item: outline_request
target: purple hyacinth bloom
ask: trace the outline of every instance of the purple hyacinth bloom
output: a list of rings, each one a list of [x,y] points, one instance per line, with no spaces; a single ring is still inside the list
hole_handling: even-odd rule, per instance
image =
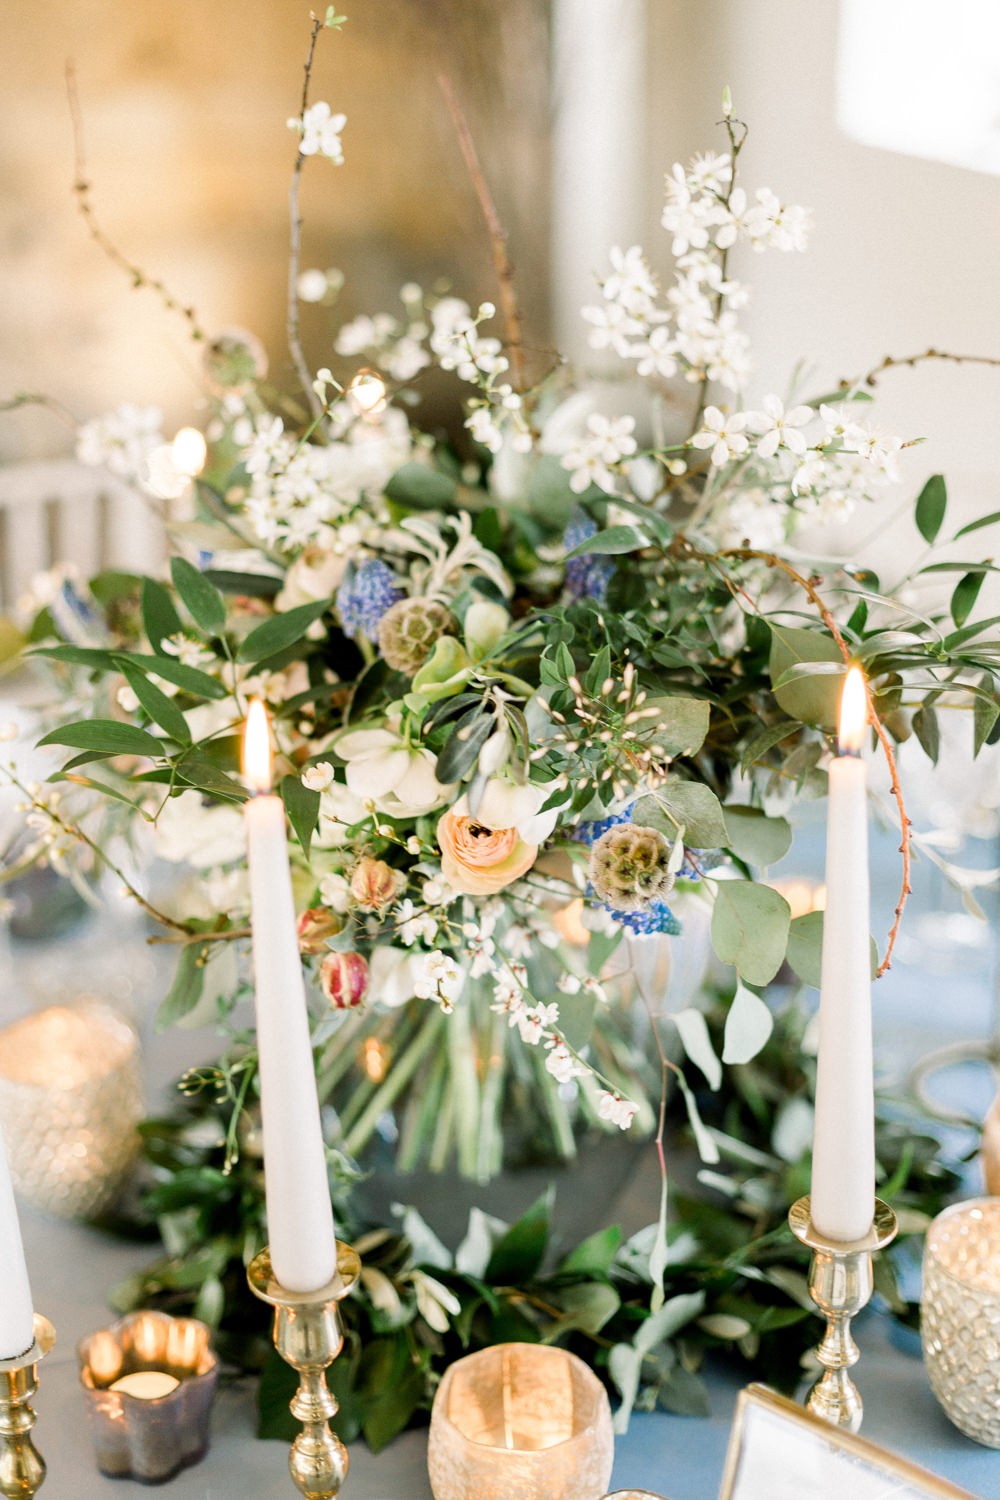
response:
[[[349,635],[364,634],[374,641],[380,620],[390,607],[404,597],[405,593],[392,569],[381,559],[369,559],[347,574],[336,595],[336,604],[344,631]]]
[[[566,590],[575,599],[591,599],[598,603],[603,603],[616,565],[611,557],[601,554],[586,554],[566,560]],[[569,552],[595,535],[598,530],[596,522],[579,507],[573,511],[564,533],[563,542]]]

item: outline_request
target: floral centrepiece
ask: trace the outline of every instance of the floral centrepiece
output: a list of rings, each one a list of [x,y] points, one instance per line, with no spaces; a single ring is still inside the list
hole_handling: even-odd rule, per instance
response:
[[[821,924],[793,913],[766,873],[791,845],[790,806],[823,793],[834,708],[846,661],[860,658],[870,680],[872,716],[908,836],[892,745],[913,733],[932,750],[937,705],[963,691],[972,696],[977,751],[1000,715],[993,654],[970,619],[981,574],[965,570],[946,614],[928,621],[857,562],[828,566],[810,554],[803,526],[834,526],[898,479],[906,440],[871,423],[864,377],[831,395],[755,393],[736,255],[804,251],[811,215],[765,188],[748,193],[739,177],[746,130],[726,107],[727,149],[672,168],[662,217],[677,267],[664,290],[639,247],[616,248],[585,317],[594,348],[617,355],[622,377],[612,394],[559,368],[531,380],[516,325],[492,306],[404,287],[399,311],[354,319],[334,335],[328,367],[307,371],[300,399],[275,397],[255,337],[230,330],[205,346],[206,456],[165,440],[154,412],[127,406],[81,426],[77,453],[155,497],[190,497],[191,518],[173,525],[170,579],[108,573],[90,581],[51,577],[23,613],[28,640],[55,671],[63,699],[47,741],[74,752],[55,782],[31,794],[38,851],[83,874],[118,833],[150,827],[153,853],[199,874],[168,901],[142,900],[178,944],[178,968],[161,1019],[182,1021],[209,1002],[234,1039],[212,1080],[241,1112],[252,1097],[252,1045],[245,1033],[247,907],[237,737],[251,695],[265,699],[276,727],[280,788],[292,826],[301,954],[314,980],[314,1040],[322,1092],[336,1104],[330,1146],[356,1157],[397,1110],[398,1159],[487,1177],[503,1165],[505,1109],[518,1112],[527,1142],[572,1154],[574,1126],[653,1128],[661,1079],[675,1073],[705,1158],[713,1149],[666,1043],[677,1044],[717,1088],[721,1066],[692,1005],[670,1012],[638,984],[652,1018],[638,1027],[612,976],[616,947],[641,977],[643,943],[684,933],[685,915],[711,909],[711,945],[732,978],[724,1060],[745,1062],[768,1036],[760,993],[787,960],[805,980],[814,974]],[[342,164],[344,116],[303,97],[294,174]],[[420,375],[434,366],[455,376],[463,411],[460,441],[435,440],[418,428]],[[291,282],[305,305],[330,303],[337,277],[298,269],[296,229]],[[917,499],[917,526],[933,542],[944,520],[944,484],[935,476]],[[297,309],[289,323],[294,363],[301,370]],[[663,1058],[641,1043],[651,1023]]]

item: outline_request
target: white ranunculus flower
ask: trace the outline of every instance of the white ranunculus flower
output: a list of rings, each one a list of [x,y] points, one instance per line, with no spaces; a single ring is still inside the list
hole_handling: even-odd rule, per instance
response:
[[[244,817],[238,807],[227,805],[206,806],[198,792],[189,790],[168,801],[159,814],[153,836],[154,852],[158,857],[171,862],[186,862],[198,869],[214,869],[245,858],[246,842]]]
[[[416,982],[424,970],[426,955],[391,945],[379,945],[374,948],[369,961],[369,996],[374,1004],[381,1007],[398,1008],[414,998]]]
[[[389,816],[417,815],[428,812],[450,800],[455,790],[454,785],[440,784],[435,773],[436,759],[430,751],[409,745],[389,728],[350,731],[336,740],[335,749],[347,762],[346,776],[348,788],[356,797],[374,802],[378,810]]]
[[[552,833],[560,810],[558,806],[543,813],[539,811],[550,794],[550,789],[528,782],[518,783],[505,776],[495,775],[489,778],[475,813],[476,821],[491,829],[515,828],[524,843],[536,845],[543,843]],[[454,807],[455,814],[469,816],[467,799],[463,797]]]

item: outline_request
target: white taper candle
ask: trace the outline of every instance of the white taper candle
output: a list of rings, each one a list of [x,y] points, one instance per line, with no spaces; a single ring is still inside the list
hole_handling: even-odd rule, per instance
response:
[[[33,1344],[33,1307],[19,1223],[3,1135],[0,1129],[0,1359],[11,1359],[25,1353]]]
[[[244,754],[245,775],[258,792],[245,806],[251,902],[251,918],[269,1247],[274,1275],[284,1288],[298,1292],[316,1291],[331,1280],[336,1268],[336,1244],[288,857],[284,805],[279,797],[267,794],[271,779],[269,726],[263,704],[255,700],[248,715]]]
[[[819,1038],[810,1215],[817,1232],[836,1243],[864,1238],[874,1217],[875,1179],[873,1052],[872,1044],[867,787],[867,770],[860,753],[868,716],[864,679],[857,668],[850,669],[842,698],[839,751],[829,768],[826,880],[827,892],[822,951]]]

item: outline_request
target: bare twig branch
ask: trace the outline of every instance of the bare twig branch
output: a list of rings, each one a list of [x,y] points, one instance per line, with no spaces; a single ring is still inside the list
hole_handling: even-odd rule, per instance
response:
[[[299,330],[298,278],[299,274],[302,219],[299,209],[298,190],[305,159],[301,149],[297,153],[289,189],[290,239],[286,333],[290,353],[302,389],[308,401],[312,416],[317,423],[323,415],[323,406],[313,387],[311,375],[302,349]],[[307,110],[312,69],[318,35],[323,28],[323,21],[314,15],[312,21],[308,51],[305,63],[300,113],[303,119]]]
[[[11,397],[0,401],[0,413],[6,413],[31,405],[44,407],[68,425],[75,431],[79,424],[71,412],[60,402],[44,394],[27,392],[17,392]]]
[[[65,69],[66,86],[72,126],[75,160],[73,189],[81,215],[93,240],[110,260],[128,275],[134,288],[147,288],[155,292],[169,311],[178,313],[187,321],[191,338],[204,342],[206,335],[199,322],[194,308],[179,301],[161,280],[151,277],[125,256],[108,236],[97,221],[90,198],[90,184],[86,176],[83,123],[78,94],[75,69],[72,62],[68,62]]]
[[[439,80],[454,126],[458,140],[491,240],[493,262],[498,284],[498,298],[505,331],[505,343],[510,355],[514,388],[519,392],[526,390],[526,375],[520,311],[514,284],[514,270],[507,251],[508,236],[501,221],[484,175],[467,121],[449,76],[441,73]]]
[[[929,348],[919,353],[904,357],[888,356],[862,376],[852,381],[843,380],[839,383],[842,390],[849,390],[863,386],[874,387],[880,376],[891,369],[905,367],[914,367],[927,361],[942,361],[957,364],[976,364],[1000,368],[1000,357],[960,354]]]

